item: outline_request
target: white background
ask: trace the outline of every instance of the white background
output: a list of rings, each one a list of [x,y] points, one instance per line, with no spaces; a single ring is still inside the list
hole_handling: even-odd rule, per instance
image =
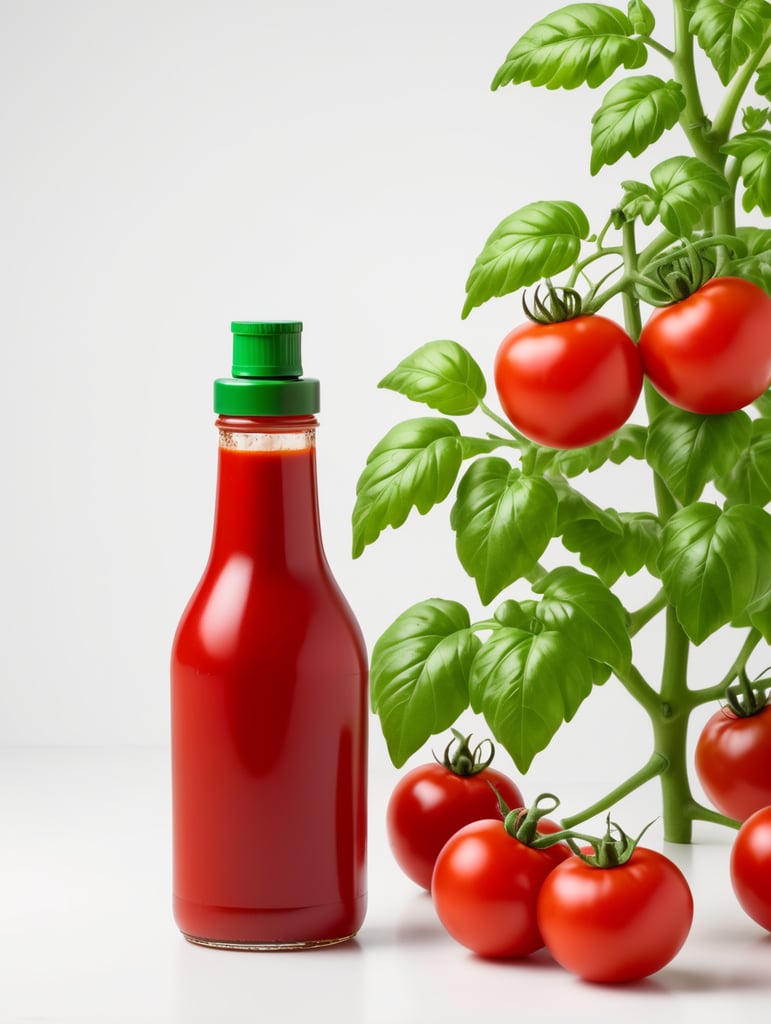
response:
[[[153,787],[168,785],[162,755],[168,736],[168,653],[175,624],[205,562],[210,535],[216,451],[210,382],[229,372],[231,319],[302,318],[306,373],[323,380],[318,474],[327,553],[370,644],[409,603],[434,595],[462,600],[475,616],[483,609],[455,557],[447,505],[384,536],[357,561],[350,559],[350,519],[357,479],[369,450],[393,423],[426,410],[375,386],[413,348],[438,337],[466,344],[488,374],[499,339],[521,319],[518,296],[494,300],[461,321],[465,279],[488,234],[508,213],[535,199],[579,200],[597,230],[620,195],[619,183],[683,147],[675,132],[633,170],[629,160],[588,177],[590,118],[605,90],[550,93],[525,86],[489,92],[491,78],[519,33],[556,5],[495,0],[399,0],[377,5],[346,0],[265,2],[0,0],[0,407],[3,435],[0,747],[158,747]],[[570,786],[576,800],[589,801],[648,757],[648,733],[638,711],[611,685],[597,692],[532,769],[527,793]],[[642,470],[624,466],[589,482],[595,500],[624,510],[649,508],[653,497]],[[385,796],[396,775],[372,720],[373,821],[380,822]],[[720,640],[694,655],[694,675],[715,682],[735,654]],[[17,811],[25,752],[7,750],[6,795]],[[656,628],[641,635],[637,661],[645,672],[658,664]],[[633,605],[646,598],[645,585],[633,580],[623,595]],[[666,42],[668,3],[652,2]],[[46,836],[45,798],[42,805],[31,838]],[[463,430],[483,434],[488,423],[476,418]],[[379,846],[374,862],[389,864]]]

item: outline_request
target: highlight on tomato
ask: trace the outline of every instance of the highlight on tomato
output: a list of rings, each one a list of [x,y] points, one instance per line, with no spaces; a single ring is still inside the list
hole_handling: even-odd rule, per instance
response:
[[[654,387],[671,403],[690,412],[705,414],[727,413],[741,409],[761,396],[771,384],[771,297],[760,286],[741,278],[727,276],[713,278],[702,284],[687,297],[653,312],[641,332],[638,347],[644,370]]]
[[[640,395],[643,379],[642,365],[636,345],[622,327],[604,316],[582,314],[579,295],[569,289],[556,290],[549,284],[549,306],[536,295],[536,312],[524,307],[531,321],[513,329],[503,340],[494,359],[494,381],[501,405],[510,422],[529,439],[553,448],[568,449],[590,445],[605,439],[625,423],[633,411]]]
[[[582,850],[561,864],[545,879],[539,895],[537,911],[538,923],[547,948],[558,964],[586,981],[602,983],[630,982],[645,978],[667,965],[681,949],[690,931],[693,917],[693,897],[686,878],[673,862],[657,851],[640,846],[609,820],[606,836],[598,843],[588,836],[595,852],[589,856]]]
[[[486,740],[471,749],[470,738],[453,729],[453,738],[445,749],[442,761],[420,765],[407,772],[394,787],[387,806],[386,825],[390,847],[397,862],[406,875],[424,889],[430,890],[432,874],[437,856],[448,839],[462,827],[476,820],[499,817],[498,791],[509,806],[522,807],[524,802],[520,789],[511,778],[491,766],[495,751],[491,741]]]
[[[752,684],[743,671],[737,683],[726,690],[727,703],[710,717],[699,734],[694,753],[694,762],[697,775],[706,795],[719,812],[738,821],[743,821],[760,808],[771,805],[771,706],[767,702],[763,681]]]
[[[465,826],[447,841],[436,860],[431,889],[434,907],[442,925],[456,941],[478,955],[493,958],[522,958],[543,947],[544,942],[537,920],[537,902],[541,887],[551,872],[571,855],[569,847],[555,838],[554,845],[538,848],[548,834],[561,835],[558,826],[543,817],[559,804],[550,794],[542,794],[530,809],[507,811],[504,819],[478,821]]]
[[[735,894],[740,905],[747,915],[764,929],[771,932],[771,805],[754,812],[741,826],[732,845],[730,860],[730,877]]]

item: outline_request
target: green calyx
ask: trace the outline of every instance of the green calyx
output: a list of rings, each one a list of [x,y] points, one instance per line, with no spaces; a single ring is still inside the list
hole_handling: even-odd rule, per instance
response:
[[[600,837],[586,834],[570,829],[563,829],[555,832],[539,833],[538,824],[543,817],[556,811],[560,803],[557,797],[549,793],[540,794],[529,808],[510,809],[496,789],[490,784],[496,795],[505,828],[509,835],[533,849],[545,850],[560,843],[566,843],[575,855],[592,867],[607,869],[621,866],[630,860],[640,840],[652,823],[647,824],[636,838],[629,837],[608,815],[605,834]],[[580,847],[578,842],[591,846],[591,854]]]
[[[575,289],[555,286],[548,277],[542,284],[537,286],[533,294],[532,305],[529,305],[525,294],[522,299],[523,311],[528,318],[535,323],[546,325],[566,321],[582,315],[583,309],[581,296]],[[545,297],[542,290],[545,286],[546,292]]]
[[[540,848],[545,848],[561,840],[565,834],[561,832],[543,836],[538,834],[538,824],[541,818],[556,811],[560,802],[556,796],[548,793],[540,794],[530,807],[509,809],[499,792],[491,785],[496,795],[501,813],[504,819],[504,827],[509,834],[525,845]]]
[[[644,300],[655,306],[668,306],[687,299],[715,275],[716,263],[712,258],[707,256],[703,248],[699,249],[690,242],[686,242],[678,249],[670,252],[646,269],[646,284],[638,286]]]
[[[608,816],[606,822],[606,833],[601,837],[589,836],[573,832],[570,836],[565,837],[569,842],[574,853],[588,865],[602,869],[618,867],[627,863],[631,858],[640,840],[652,823],[650,821],[635,839],[629,836]],[[592,846],[593,853],[589,854],[580,849],[575,843],[576,838]]]
[[[760,713],[767,705],[767,694],[766,689],[769,681],[765,679],[757,679],[751,682],[742,668],[735,682],[726,688],[726,701],[731,711],[739,718],[747,718]]]
[[[435,760],[452,773],[461,777],[468,777],[478,774],[490,766],[494,757],[495,751],[493,743],[488,739],[484,740],[472,749],[470,745],[471,735],[464,736],[457,729],[452,729],[453,738],[446,747],[441,762],[435,755]],[[484,750],[488,750],[488,757],[484,757]]]

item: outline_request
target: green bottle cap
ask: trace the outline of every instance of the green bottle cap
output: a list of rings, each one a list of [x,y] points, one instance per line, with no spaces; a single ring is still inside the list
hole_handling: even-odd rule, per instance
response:
[[[295,321],[271,321],[251,322],[237,321],[230,324],[233,335],[233,354],[232,377],[214,381],[214,409],[217,414],[235,416],[282,416],[313,415],[319,411],[319,380],[302,377],[301,343],[302,323]]]

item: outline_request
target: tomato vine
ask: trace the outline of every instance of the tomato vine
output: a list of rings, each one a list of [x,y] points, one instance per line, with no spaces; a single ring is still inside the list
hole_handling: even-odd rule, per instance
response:
[[[372,699],[394,764],[401,765],[433,735],[449,728],[468,707],[482,716],[523,773],[598,685],[613,675],[650,718],[652,754],[640,769],[565,823],[574,826],[650,780],[660,779],[665,839],[690,842],[693,820],[737,824],[693,798],[685,738],[690,715],[743,675],[754,650],[771,638],[771,397],[767,391],[725,413],[695,413],[671,404],[646,380],[644,387],[646,424],[627,423],[589,447],[551,448],[537,443],[487,404],[486,375],[469,351],[455,341],[430,341],[406,357],[379,384],[437,412],[398,423],[375,445],[361,474],[353,514],[353,553],[357,558],[387,527],[400,528],[413,510],[423,514],[455,494],[449,517],[460,565],[474,579],[482,604],[489,605],[515,584],[530,586],[530,597],[508,597],[478,622],[460,602],[434,597],[402,612],[377,641],[372,652]],[[671,13],[671,44],[661,40],[657,16],[643,0],[630,0],[626,12],[606,4],[574,3],[544,16],[515,42],[493,80],[493,89],[525,83],[550,89],[602,86],[623,69],[592,117],[590,174],[596,174],[628,154],[635,158],[678,127],[690,151],[655,164],[647,181],[623,180],[617,202],[596,234],[581,206],[569,199],[532,202],[511,213],[495,227],[469,272],[462,318],[487,301],[520,292],[544,282],[579,293],[582,314],[592,316],[614,299],[622,302],[625,332],[637,343],[653,308],[700,287],[709,272],[771,293],[771,179],[771,7],[767,0],[676,0],[663,6]],[[655,513],[599,508],[577,486],[582,474],[632,459],[651,472]],[[721,630],[736,632],[739,651],[723,678],[696,689],[687,681],[690,650]],[[660,679],[646,679],[635,661],[632,640],[657,615],[666,620]],[[626,608],[613,589],[620,577],[646,572],[659,583],[656,595],[640,608]],[[706,113],[699,70],[706,57],[724,90],[712,116]],[[555,537],[583,566],[546,567],[541,560]],[[455,419],[479,412],[494,425],[485,435],[464,434]],[[771,365],[771,327],[757,340],[757,358]],[[664,63],[668,77],[639,71],[650,59]],[[751,86],[758,106],[748,105]]]

